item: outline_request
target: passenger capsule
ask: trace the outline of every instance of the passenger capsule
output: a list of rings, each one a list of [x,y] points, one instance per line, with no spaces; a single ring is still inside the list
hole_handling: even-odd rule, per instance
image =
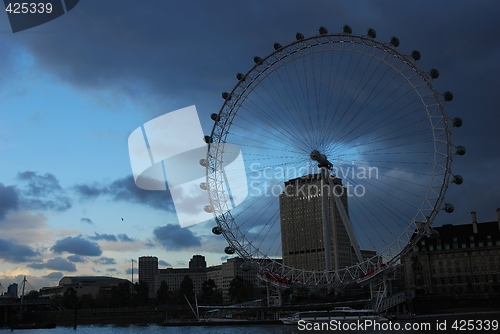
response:
[[[463,177],[460,175],[454,175],[453,178],[452,182],[458,185],[462,184],[463,182]]]
[[[465,155],[466,151],[466,148],[463,146],[461,145],[456,147],[456,154],[461,156]]]
[[[417,50],[413,50],[411,54],[412,58],[416,61],[420,60],[421,58],[421,53]]]
[[[218,235],[222,234],[222,229],[218,226],[216,226],[212,228],[212,233]]]
[[[204,211],[208,213],[213,213],[214,209],[212,205],[205,205],[204,207]]]
[[[376,38],[376,31],[374,30],[375,29],[369,28],[367,32],[367,35],[372,38]]]
[[[390,44],[394,46],[394,47],[398,47],[400,44],[400,42],[398,38],[396,37],[392,37],[390,41]]]
[[[319,29],[319,33],[322,35],[328,34],[328,30],[324,27],[320,27]]]
[[[279,43],[274,43],[273,47],[274,47],[275,50],[278,50],[282,48],[282,45]]]
[[[255,63],[255,64],[259,65],[263,63],[263,59],[257,56],[256,55],[253,59]]]
[[[200,188],[203,190],[208,190],[208,186],[206,182],[201,182],[200,184]]]
[[[209,144],[213,143],[213,140],[211,136],[206,135],[205,137],[204,135],[204,139],[205,143]]]
[[[237,73],[236,77],[239,81],[243,80],[245,76],[243,76],[245,75],[241,73]]]
[[[234,254],[235,252],[234,248],[233,248],[229,246],[227,246],[224,250],[225,253],[229,255]]]
[[[452,101],[453,99],[453,94],[449,91],[447,91],[443,93],[444,100],[448,102],[448,101]]]
[[[224,100],[230,100],[231,98],[230,94],[227,92],[223,92],[221,95]]]
[[[453,126],[457,128],[461,127],[463,123],[461,118],[456,118],[458,117],[454,118],[453,118],[452,122]]]
[[[445,203],[444,211],[448,213],[452,213],[454,211],[454,207],[453,204],[447,203]]]
[[[297,41],[298,40],[302,40],[304,39],[304,35],[300,33],[298,33],[295,35]]]
[[[199,162],[200,165],[204,167],[208,166],[207,165],[207,160],[205,159],[200,159]]]
[[[430,71],[430,75],[432,79],[437,79],[439,76],[439,71],[436,69],[431,69]]]
[[[211,115],[211,119],[216,122],[218,122],[220,120],[220,116],[216,113],[212,113]]]
[[[344,25],[343,28],[343,32],[346,34],[352,34],[352,28],[348,25]]]

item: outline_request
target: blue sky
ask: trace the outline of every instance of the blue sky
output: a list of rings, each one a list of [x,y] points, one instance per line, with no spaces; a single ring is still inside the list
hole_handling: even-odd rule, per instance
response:
[[[460,2],[454,1],[385,2],[373,1],[286,1],[258,1],[246,2],[224,1],[110,1],[86,0],[58,19],[32,29],[12,34],[5,14],[0,14],[0,223],[0,281],[5,289],[9,283],[19,283],[25,274],[33,288],[56,284],[63,275],[110,275],[129,278],[130,261],[142,255],[157,255],[165,266],[184,267],[193,254],[204,254],[211,266],[225,260],[225,241],[211,233],[211,222],[184,229],[178,226],[168,193],[148,192],[136,188],[132,180],[127,140],[132,131],[146,122],[167,112],[196,104],[205,134],[211,131],[210,115],[222,107],[221,91],[230,91],[236,83],[235,73],[251,69],[253,56],[270,54],[274,42],[291,43],[296,32],[312,36],[320,25],[339,32],[348,23],[355,33],[364,34],[367,28],[376,28],[380,40],[388,40],[395,34],[401,41],[401,50],[417,49],[422,53],[421,68],[439,68],[441,75],[436,85],[440,91],[451,90],[456,97],[446,112],[464,119],[464,126],[454,133],[454,143],[467,146],[467,155],[454,161],[453,171],[464,176],[465,182],[460,188],[450,187],[446,199],[456,207],[454,214],[437,216],[436,225],[469,223],[471,210],[476,210],[480,221],[496,220],[496,209],[500,205],[498,108],[500,41],[500,5],[491,1]]]

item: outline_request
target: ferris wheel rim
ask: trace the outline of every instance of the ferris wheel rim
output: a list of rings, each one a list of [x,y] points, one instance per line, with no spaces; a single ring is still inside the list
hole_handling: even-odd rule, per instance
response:
[[[390,52],[410,69],[418,73],[420,84],[424,83],[426,91],[431,92],[433,101],[437,103],[444,125],[446,157],[443,164],[436,164],[436,159],[434,155],[434,166],[440,168],[443,175],[440,186],[433,200],[433,204],[429,203],[433,208],[424,224],[423,230],[429,228],[444,202],[444,197],[451,174],[451,131],[448,125],[441,96],[433,87],[432,80],[425,72],[421,71],[411,59],[398,51],[388,43],[379,42],[369,36],[356,35],[345,33],[332,34],[322,34],[296,40],[285,46],[281,46],[264,58],[254,58],[256,64],[245,74],[240,77],[238,82],[230,93],[226,93],[225,99],[211,133],[210,138],[218,145],[210,145],[207,154],[207,182],[209,186],[209,197],[218,226],[222,228],[224,236],[231,247],[244,259],[255,261],[262,259],[267,260],[260,263],[263,267],[273,269],[278,267],[281,272],[293,272],[293,276],[303,276],[305,281],[318,281],[331,274],[312,270],[298,269],[269,258],[258,249],[252,247],[243,235],[238,235],[238,226],[228,207],[221,207],[215,195],[219,190],[219,185],[225,181],[212,175],[222,161],[221,156],[229,131],[232,121],[237,114],[243,102],[237,103],[242,99],[246,98],[245,92],[251,85],[258,84],[268,76],[264,73],[271,69],[274,65],[293,54],[311,47],[330,43],[347,43],[362,44]],[[361,265],[357,264],[334,273],[338,276],[344,275],[354,279],[360,269]],[[397,243],[403,234],[414,234],[411,222],[393,243]],[[403,253],[404,248],[388,262],[395,263]],[[307,279],[305,275],[318,276],[318,278]],[[432,185],[430,185],[427,193],[433,192]],[[366,262],[374,261],[376,257],[366,260]],[[434,145],[436,145],[436,139],[434,135]],[[423,206],[428,199],[424,199]],[[416,239],[422,235],[417,234]],[[255,255],[261,255],[258,259]],[[415,216],[419,215],[418,211]]]

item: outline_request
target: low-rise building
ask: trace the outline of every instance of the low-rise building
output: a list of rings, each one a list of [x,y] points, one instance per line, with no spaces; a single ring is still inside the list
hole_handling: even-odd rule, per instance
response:
[[[192,279],[195,294],[201,294],[203,283],[209,279],[213,279],[218,289],[222,294],[225,301],[229,301],[229,287],[232,280],[238,276],[250,281],[252,284],[257,285],[257,271],[252,267],[245,263],[243,259],[237,257],[229,259],[220,265],[208,267],[206,265],[205,257],[201,255],[194,255],[190,261],[188,268],[171,268],[159,269],[149,264],[154,263],[158,263],[157,257],[148,257],[147,261],[142,261],[139,258],[139,281],[142,281],[141,273],[146,277],[149,283],[154,272],[154,289],[150,294],[150,298],[156,298],[156,292],[164,280],[168,286],[170,291],[176,291],[180,289],[180,285],[186,275]],[[141,267],[142,263],[147,263],[147,270]]]
[[[54,287],[44,287],[40,289],[40,297],[45,297],[60,294],[64,294],[69,288],[73,288],[77,292],[77,296],[81,297],[83,295],[89,294],[96,298],[101,293],[105,293],[111,291],[112,288],[117,286],[121,283],[132,284],[129,280],[119,278],[104,276],[65,276],[59,281],[59,285]]]
[[[425,237],[419,240],[411,253],[402,259],[405,270],[406,289],[415,290],[419,295],[450,296],[458,296],[462,298],[468,295],[483,295],[500,293],[500,209],[498,209],[499,219],[494,221],[478,223],[476,219],[476,213],[472,211],[472,223],[463,225],[445,225],[434,228],[433,237]]]
[[[193,282],[194,294],[201,294],[203,284],[207,279],[207,271],[205,257],[201,255],[194,255],[190,261],[188,268],[174,268],[158,269],[158,271],[155,279],[156,285],[156,292],[164,280],[167,284],[170,291],[174,291],[179,290],[184,277],[189,276]]]

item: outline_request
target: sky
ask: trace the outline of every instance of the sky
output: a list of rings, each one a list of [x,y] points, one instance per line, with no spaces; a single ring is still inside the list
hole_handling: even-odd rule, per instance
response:
[[[479,222],[496,220],[500,199],[499,113],[498,108],[500,41],[500,4],[493,1],[355,1],[225,1],[85,0],[62,17],[28,30],[12,33],[6,14],[0,14],[0,236],[0,282],[4,291],[10,283],[20,283],[26,274],[30,290],[55,285],[65,275],[107,275],[131,279],[131,260],[144,255],[154,255],[160,259],[160,267],[186,267],[192,255],[203,254],[210,266],[226,261],[224,238],[211,234],[213,220],[186,228],[180,228],[170,193],[139,189],[134,182],[127,143],[129,135],[144,123],[172,111],[195,104],[204,133],[209,134],[213,123],[209,115],[219,112],[223,103],[222,92],[231,90],[236,83],[235,73],[248,71],[254,64],[252,57],[272,53],[274,42],[291,43],[297,31],[307,36],[316,34],[319,25],[338,33],[348,23],[356,34],[365,34],[369,27],[377,30],[377,40],[387,40],[396,35],[401,41],[400,50],[420,50],[419,68],[439,68],[440,76],[435,85],[439,92],[452,91],[455,99],[446,107],[447,116],[463,118],[464,126],[453,131],[453,144],[466,146],[467,155],[453,158],[452,172],[465,177],[462,186],[450,185],[445,199],[456,207],[452,214],[439,213],[434,225],[470,223],[470,211],[476,211]]]

